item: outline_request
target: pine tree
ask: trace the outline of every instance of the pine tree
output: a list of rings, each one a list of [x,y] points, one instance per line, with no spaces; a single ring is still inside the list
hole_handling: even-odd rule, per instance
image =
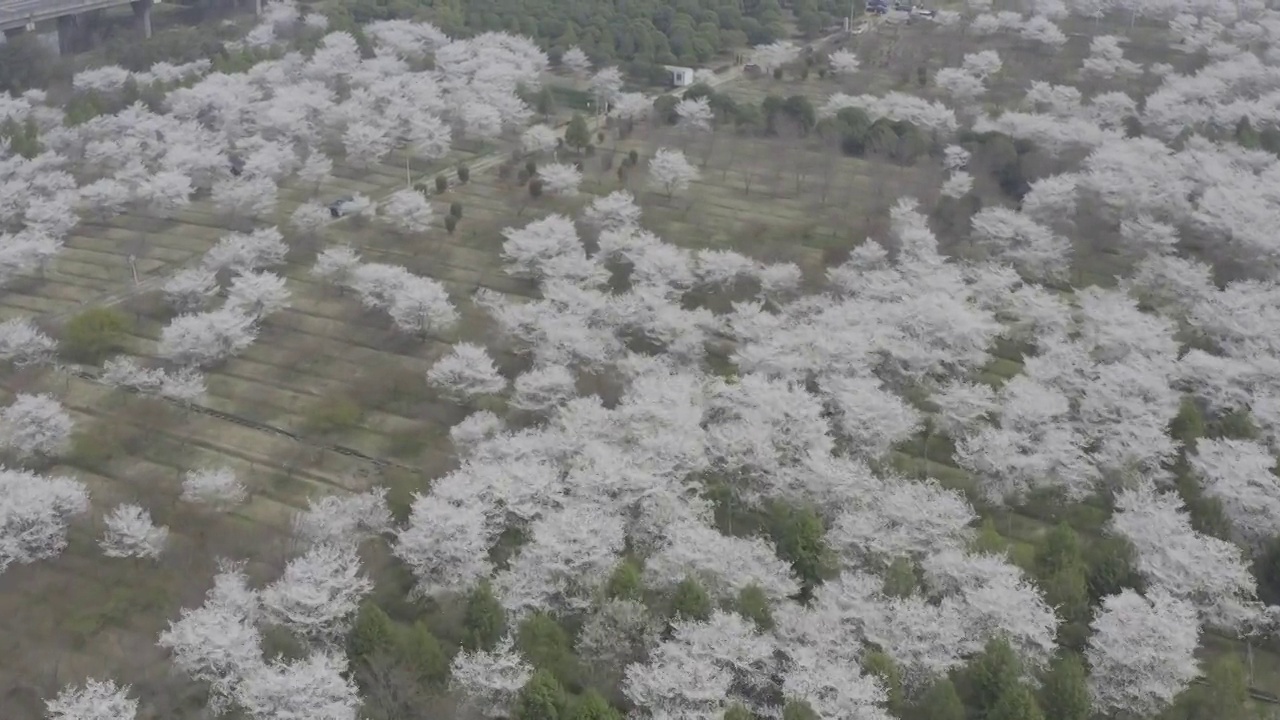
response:
[[[900,669],[891,657],[882,651],[873,651],[864,655],[862,663],[864,671],[879,678],[886,692],[888,709],[892,714],[899,715],[904,707],[904,693]]]
[[[760,587],[756,585],[749,585],[740,591],[737,598],[736,609],[739,614],[752,621],[761,632],[770,632],[774,626],[774,621],[768,598]]]
[[[793,569],[802,582],[802,594],[807,597],[821,581],[829,562],[830,554],[825,539],[825,530],[821,518],[811,509],[781,505],[775,508],[771,531],[779,557],[790,562]]]
[[[463,647],[469,650],[491,650],[501,638],[505,629],[505,612],[493,594],[490,585],[483,581],[468,597],[464,618],[464,632],[462,642]]]
[[[566,715],[567,720],[621,720],[621,714],[614,708],[600,694],[593,690],[589,690],[574,701],[570,710]]]
[[[1042,679],[1040,691],[1040,705],[1047,720],[1088,720],[1090,713],[1090,698],[1086,678],[1085,666],[1080,657],[1074,653],[1064,653],[1055,659]]]
[[[952,681],[944,677],[934,682],[914,705],[914,711],[910,717],[920,720],[965,720],[966,714],[965,707]]]
[[[564,139],[565,144],[576,149],[581,150],[587,146],[591,141],[590,132],[585,119],[581,114],[575,113],[572,117],[566,129]]]
[[[563,688],[550,672],[543,670],[537,670],[522,688],[517,698],[511,720],[559,720],[566,706],[566,696]]]
[[[710,598],[696,578],[688,577],[676,587],[672,601],[672,617],[678,617],[688,619],[704,620],[710,617],[713,608]]]
[[[616,567],[611,575],[606,587],[606,593],[610,599],[629,599],[638,601],[642,599],[644,590],[642,575],[642,568],[639,562],[633,558],[626,558]]]
[[[396,634],[394,624],[384,611],[373,603],[365,603],[361,608],[348,638],[348,654],[353,659],[366,659],[377,652],[387,650],[393,647]]]
[[[801,700],[794,700],[786,703],[783,712],[783,720],[820,720],[820,717],[811,707],[808,702]]]
[[[537,669],[548,670],[563,686],[573,689],[578,683],[578,674],[577,661],[572,651],[570,637],[553,617],[546,613],[539,612],[529,616],[521,624],[517,632],[516,646],[524,657]]]
[[[990,711],[985,715],[985,720],[1044,720],[1044,717],[1031,690],[1024,685],[1017,683],[1006,688]]]
[[[448,679],[450,671],[450,660],[437,639],[424,623],[419,620],[408,632],[401,635],[397,644],[397,659],[401,665],[415,674],[421,684],[432,687],[443,687]]]
[[[1015,654],[1007,641],[1002,638],[993,638],[987,642],[982,653],[971,661],[959,676],[959,685],[965,706],[981,717],[985,717],[1010,690],[1019,684],[1021,669]]]

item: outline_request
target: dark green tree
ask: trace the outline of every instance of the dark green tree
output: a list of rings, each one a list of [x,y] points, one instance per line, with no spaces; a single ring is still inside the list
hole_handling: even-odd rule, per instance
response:
[[[1237,143],[1246,148],[1251,149],[1257,149],[1261,147],[1261,140],[1257,132],[1253,127],[1251,122],[1248,116],[1242,116],[1236,125],[1235,131],[1234,135]]]
[[[400,665],[413,672],[423,686],[443,687],[448,680],[450,671],[450,660],[438,640],[425,623],[418,621],[410,629],[399,636],[396,643],[396,654]]]
[[[868,652],[863,658],[862,663],[865,672],[878,678],[886,691],[888,709],[892,714],[900,716],[905,705],[905,698],[902,680],[901,672],[896,662],[886,653],[879,651]]]
[[[1029,688],[1020,683],[1015,683],[1004,690],[993,707],[985,716],[985,720],[1045,720],[1033,692]]]
[[[754,720],[752,713],[744,706],[740,704],[734,704],[723,714],[723,720]]]
[[[437,194],[448,191],[448,179],[442,174],[438,174],[434,180]]]
[[[1090,716],[1090,698],[1087,682],[1085,665],[1076,653],[1063,653],[1054,660],[1043,676],[1039,694],[1039,705],[1043,709],[1046,720],[1087,720]]]
[[[821,519],[812,509],[779,504],[773,509],[770,531],[780,557],[789,562],[802,583],[802,593],[806,596],[819,584],[830,565],[830,553],[825,540],[825,529]]]
[[[590,131],[585,119],[581,114],[575,113],[572,117],[566,129],[564,137],[565,144],[579,151],[583,150],[591,141]]]
[[[569,720],[621,720],[622,716],[617,710],[610,705],[606,699],[594,690],[589,690],[572,701],[570,709],[565,716]]]
[[[713,609],[710,597],[695,577],[689,576],[676,586],[671,605],[671,617],[676,618],[703,620],[709,618]]]
[[[1088,566],[1088,583],[1091,604],[1095,604],[1105,597],[1116,594],[1126,588],[1141,590],[1145,587],[1137,570],[1137,561],[1136,550],[1128,540],[1118,536],[1106,535],[1094,539],[1085,554]]]
[[[444,224],[447,232],[451,234],[455,231],[458,223],[458,218],[453,215],[445,216]]]
[[[470,170],[468,165],[460,163],[455,170],[460,184],[466,184],[470,178]]]
[[[522,621],[517,632],[516,645],[522,654],[534,668],[547,670],[553,674],[563,687],[574,688],[578,683],[579,673],[570,638],[561,625],[549,613],[539,612],[529,616]]]
[[[1253,564],[1253,573],[1258,583],[1258,598],[1269,606],[1280,604],[1280,534],[1270,540],[1255,557]]]
[[[643,598],[644,589],[642,573],[643,568],[637,559],[629,557],[618,564],[611,575],[606,586],[606,593],[610,598],[639,600]]]
[[[454,202],[450,204],[449,213],[450,216],[456,219],[461,219],[463,215],[463,205],[459,202]]]
[[[787,702],[784,707],[783,714],[783,720],[820,720],[820,716],[816,713],[808,702],[801,700],[793,700]]]
[[[1007,641],[1002,638],[994,638],[987,641],[981,654],[970,661],[960,672],[957,679],[958,689],[966,707],[983,719],[1011,689],[1019,685],[1021,667],[1016,655]]]
[[[536,670],[521,690],[516,700],[514,709],[511,716],[512,720],[559,720],[567,705],[567,697],[563,688],[553,675],[545,670]]]
[[[935,681],[913,705],[913,712],[909,717],[913,720],[965,720],[966,716],[965,707],[952,681],[944,677]]]
[[[761,632],[769,632],[774,626],[774,621],[768,598],[759,586],[753,584],[742,589],[738,594],[736,606],[737,612],[744,617],[751,620]]]
[[[506,625],[505,612],[493,594],[490,586],[486,580],[474,589],[468,597],[463,622],[464,632],[462,642],[463,647],[469,650],[491,650],[502,637]]]
[[[377,652],[387,650],[393,647],[396,635],[394,624],[382,609],[369,601],[362,605],[348,637],[347,644],[349,657],[356,659],[366,658]]]
[[[887,595],[893,597],[908,597],[918,589],[918,579],[915,565],[909,558],[899,557],[894,560],[885,571],[883,582],[883,592]]]

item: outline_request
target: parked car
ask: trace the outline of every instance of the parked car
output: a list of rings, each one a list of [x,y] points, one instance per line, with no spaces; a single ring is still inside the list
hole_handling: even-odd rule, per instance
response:
[[[345,196],[337,199],[327,206],[333,218],[340,218],[352,213],[359,207],[353,196]]]

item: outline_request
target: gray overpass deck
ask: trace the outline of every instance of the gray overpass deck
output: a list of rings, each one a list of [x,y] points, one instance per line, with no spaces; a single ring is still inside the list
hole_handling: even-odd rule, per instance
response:
[[[24,28],[29,24],[53,20],[61,16],[77,14],[93,10],[129,4],[130,0],[0,0],[0,32]]]

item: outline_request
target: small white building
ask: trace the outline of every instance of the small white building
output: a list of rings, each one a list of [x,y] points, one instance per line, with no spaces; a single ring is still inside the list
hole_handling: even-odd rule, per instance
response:
[[[693,84],[694,80],[694,71],[692,68],[676,66],[663,66],[670,73],[671,83],[676,87],[685,87]]]

